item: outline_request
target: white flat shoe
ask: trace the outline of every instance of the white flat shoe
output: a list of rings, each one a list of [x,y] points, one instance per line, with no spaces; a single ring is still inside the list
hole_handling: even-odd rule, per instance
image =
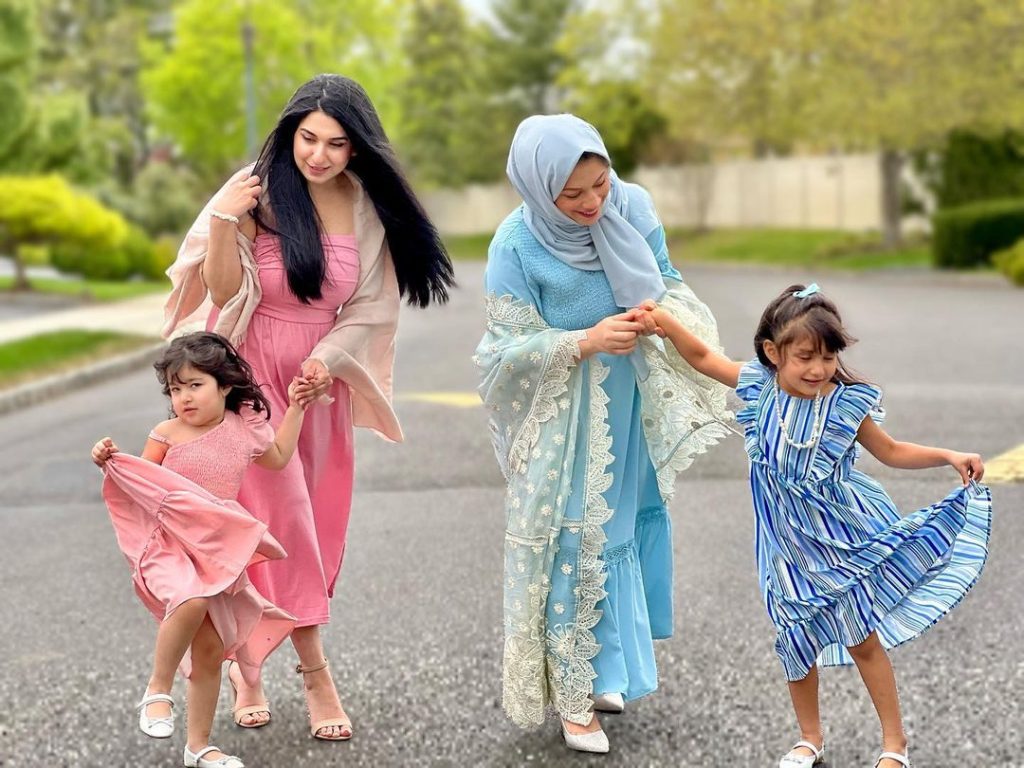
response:
[[[609,741],[606,734],[603,730],[582,734],[572,734],[566,729],[565,722],[561,721],[562,732],[565,743],[568,748],[576,751],[592,753],[608,753],[610,748]]]
[[[779,764],[779,768],[810,768],[823,762],[824,760],[825,750],[824,743],[820,748],[809,742],[801,740],[795,744],[791,750],[792,751],[802,747],[812,751],[814,755],[798,755],[788,754],[781,759]]]
[[[174,733],[174,723],[173,710],[174,702],[171,696],[162,693],[150,694],[146,694],[137,706],[139,713],[139,728],[143,733],[152,738],[163,739],[168,738]],[[152,703],[167,702],[172,708],[172,715],[168,717],[149,717],[146,713],[147,706]]]
[[[206,760],[203,756],[214,751],[223,751],[215,746],[206,746],[197,753],[192,753],[187,746],[184,748],[183,763],[186,768],[244,768],[244,764],[237,756],[227,756],[214,760]]]
[[[910,768],[911,764],[909,760],[909,752],[907,749],[903,754],[886,751],[882,752],[877,759],[874,765],[877,768],[880,762],[884,759],[889,759],[897,761],[906,768]]]
[[[596,711],[614,714],[620,714],[624,711],[625,703],[623,694],[616,692],[594,695],[592,698],[594,703],[592,708]]]

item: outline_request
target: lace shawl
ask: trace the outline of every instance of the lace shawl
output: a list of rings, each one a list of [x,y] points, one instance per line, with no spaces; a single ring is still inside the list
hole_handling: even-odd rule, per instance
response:
[[[507,482],[504,554],[504,600],[503,706],[511,720],[523,727],[542,723],[549,703],[568,721],[588,722],[595,672],[591,661],[600,649],[592,630],[602,616],[596,605],[605,596],[602,552],[606,538],[601,526],[612,516],[603,495],[611,483],[611,439],[607,422],[608,398],[601,385],[609,370],[595,356],[578,366],[579,342],[587,333],[549,328],[535,307],[511,295],[487,297],[487,330],[473,357],[483,380],[479,390],[487,410],[496,457]],[[640,384],[645,432],[663,496],[670,497],[676,474],[727,432],[724,423],[732,416],[725,408],[726,388],[691,370],[678,356],[669,354],[659,339],[644,339],[643,351],[652,373]],[[713,317],[687,287],[673,281],[662,303],[711,345],[719,346]],[[587,433],[585,487],[569,489],[579,429]],[[579,542],[575,561],[552,568],[562,529]],[[569,517],[566,502],[570,493],[585,494],[580,518]],[[574,595],[574,603],[546,605],[554,584],[558,593]]]

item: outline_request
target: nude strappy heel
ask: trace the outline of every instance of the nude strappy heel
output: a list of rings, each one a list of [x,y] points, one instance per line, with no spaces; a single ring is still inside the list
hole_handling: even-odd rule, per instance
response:
[[[317,739],[328,741],[345,741],[352,738],[353,732],[352,723],[348,717],[329,718],[313,722],[311,709],[309,715],[311,721],[310,730],[312,736]],[[301,663],[296,666],[296,673],[304,675],[319,671],[328,667],[328,662],[325,658],[321,664],[305,667]],[[323,736],[318,734],[323,728],[336,727],[347,729],[347,735],[343,730],[343,735],[336,737]],[[307,699],[307,709],[309,709],[308,700],[308,691],[306,691]]]
[[[267,726],[271,720],[270,703],[265,700],[259,704],[233,708],[233,718],[236,725],[243,728],[255,729]],[[262,722],[250,723],[243,723],[242,718],[260,712],[266,712],[268,716],[266,720]],[[234,693],[237,704],[238,691],[237,687],[230,675],[231,664],[238,665],[233,659],[229,664],[228,675],[228,680]]]

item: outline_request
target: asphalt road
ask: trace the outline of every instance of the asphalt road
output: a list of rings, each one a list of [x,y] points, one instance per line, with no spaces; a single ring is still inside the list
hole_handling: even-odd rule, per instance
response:
[[[481,264],[458,264],[460,287],[448,308],[403,313],[396,387],[407,443],[390,446],[365,433],[358,438],[357,483],[347,555],[325,640],[336,680],[356,729],[350,744],[315,744],[309,736],[293,652],[287,646],[270,659],[265,674],[275,721],[263,731],[241,731],[230,723],[231,692],[225,683],[213,741],[255,766],[483,766],[596,764],[698,766],[773,766],[797,736],[781,669],[773,654],[771,625],[759,601],[752,547],[752,521],[741,441],[732,437],[682,477],[674,503],[677,613],[675,637],[658,645],[661,690],[605,720],[613,752],[604,758],[569,753],[562,745],[554,716],[543,728],[525,732],[508,723],[500,709],[502,489],[480,408],[425,403],[408,397],[419,392],[471,392],[476,386],[470,356],[482,330]],[[99,475],[87,457],[96,438],[111,433],[125,450],[138,451],[151,425],[165,417],[165,405],[151,372],[141,371],[0,419],[0,766],[180,766],[183,728],[168,742],[151,741],[138,732],[133,708],[145,685],[156,626],[135,598],[99,496]],[[858,343],[849,358],[853,366],[885,389],[889,429],[897,438],[974,450],[989,458],[1024,442],[1024,294],[992,279],[910,273],[858,276],[701,267],[683,273],[719,318],[727,350],[736,358],[748,356],[755,322],[767,301],[790,282],[814,279],[838,302]],[[1024,766],[1024,619],[1021,612],[1024,485],[994,486],[995,524],[989,566],[965,603],[921,638],[893,653],[915,767]],[[877,721],[855,669],[838,669],[822,674],[822,704],[831,768],[870,767],[878,748]],[[951,469],[899,473],[867,458],[861,466],[878,477],[907,511],[940,499],[956,483]]]

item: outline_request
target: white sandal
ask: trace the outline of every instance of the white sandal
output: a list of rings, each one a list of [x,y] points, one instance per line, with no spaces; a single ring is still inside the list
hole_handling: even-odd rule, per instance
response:
[[[911,768],[911,764],[909,760],[909,752],[907,749],[903,754],[887,751],[882,752],[877,759],[874,765],[875,768],[878,768],[879,763],[884,759],[889,759],[897,761],[905,768]]]
[[[223,751],[215,746],[209,745],[202,749],[196,753],[192,753],[187,746],[184,748],[183,761],[183,765],[187,768],[245,768],[244,763],[236,756],[227,755],[216,760],[206,760],[203,756],[215,751]]]
[[[139,713],[139,727],[142,732],[151,738],[162,739],[168,738],[174,733],[174,718],[173,714],[174,700],[170,695],[161,693],[149,694],[148,690],[137,706]],[[172,707],[172,714],[168,717],[150,717],[145,713],[148,705],[165,701]]]
[[[824,761],[825,749],[824,742],[820,748],[808,741],[801,740],[791,748],[790,753],[799,748],[805,748],[811,751],[814,755],[793,755],[788,753],[779,761],[779,768],[810,768],[823,762]]]

